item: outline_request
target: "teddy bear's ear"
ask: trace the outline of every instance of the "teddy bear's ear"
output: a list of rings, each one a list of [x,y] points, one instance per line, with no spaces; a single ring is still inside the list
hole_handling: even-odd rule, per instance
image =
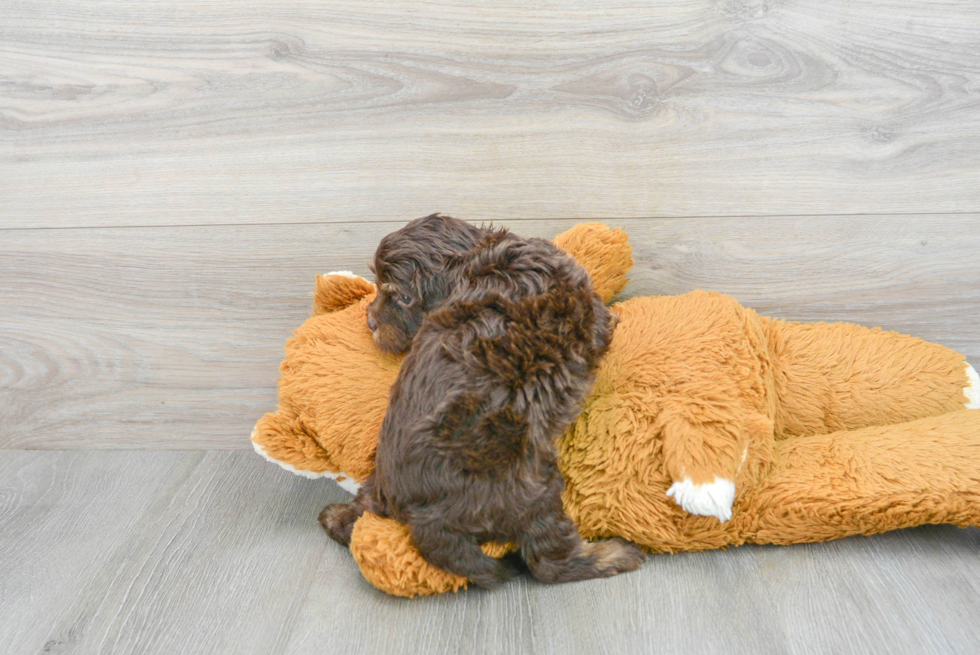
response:
[[[622,291],[628,281],[627,274],[633,264],[632,251],[627,234],[621,229],[612,229],[601,223],[583,223],[575,226],[554,238],[553,243],[564,250],[583,266],[591,276],[596,293],[607,303],[617,294]]]
[[[375,286],[367,280],[350,272],[343,271],[339,272],[332,272],[325,275],[317,275],[313,309],[314,313],[318,315],[338,311],[350,306],[365,297],[375,292]]]

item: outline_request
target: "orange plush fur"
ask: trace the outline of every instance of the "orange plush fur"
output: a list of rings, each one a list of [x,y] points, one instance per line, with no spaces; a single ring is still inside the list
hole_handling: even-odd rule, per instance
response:
[[[980,524],[980,411],[965,411],[968,369],[962,356],[946,348],[903,335],[846,324],[801,324],[762,317],[726,296],[700,291],[679,296],[634,298],[611,307],[621,320],[590,397],[560,444],[560,465],[566,480],[564,507],[586,538],[623,536],[654,552],[690,551],[749,543],[790,544],[872,533],[927,523]],[[348,487],[370,475],[377,436],[401,359],[378,352],[365,323],[365,308],[375,292],[372,284],[354,275],[318,276],[313,315],[287,343],[281,370],[278,411],[260,419],[251,438],[257,451],[297,474],[333,477]],[[414,549],[404,525],[366,513],[355,525],[350,548],[365,578],[380,589],[403,597],[459,590],[467,581],[428,565]],[[623,288],[632,259],[625,233],[597,224],[579,225],[554,240],[588,269],[599,293],[607,302]],[[679,505],[684,489],[702,489],[719,481],[735,487],[726,519],[692,514]],[[484,544],[486,551],[500,557],[507,546]]]

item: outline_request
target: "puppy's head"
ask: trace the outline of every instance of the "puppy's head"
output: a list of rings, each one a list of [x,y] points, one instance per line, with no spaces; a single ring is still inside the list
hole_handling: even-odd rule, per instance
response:
[[[459,219],[434,214],[411,222],[403,228],[384,237],[377,249],[371,269],[375,274],[378,291],[377,298],[367,307],[367,321],[377,345],[383,350],[394,353],[404,352],[409,349],[412,339],[421,326],[425,314],[440,304],[447,296],[453,285],[450,269],[453,262],[478,244],[483,231]]]

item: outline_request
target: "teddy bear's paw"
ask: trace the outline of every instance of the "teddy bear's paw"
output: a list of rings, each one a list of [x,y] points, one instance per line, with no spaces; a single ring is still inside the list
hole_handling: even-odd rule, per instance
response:
[[[682,481],[673,483],[666,493],[676,501],[683,509],[692,514],[717,517],[722,523],[732,518],[732,508],[735,495],[735,486],[733,482],[727,479],[716,476],[714,482],[695,485],[689,477],[685,477]]]
[[[980,376],[971,364],[966,363],[966,373],[969,383],[962,391],[967,398],[965,405],[966,409],[980,409]]]
[[[290,472],[306,478],[313,479],[327,478],[333,480],[342,488],[352,494],[356,494],[361,486],[350,476],[342,472],[336,473],[327,470],[319,471],[314,471],[297,467],[292,464],[272,456],[255,438],[258,426],[252,431],[251,442],[256,453],[260,455],[268,461],[273,463]]]

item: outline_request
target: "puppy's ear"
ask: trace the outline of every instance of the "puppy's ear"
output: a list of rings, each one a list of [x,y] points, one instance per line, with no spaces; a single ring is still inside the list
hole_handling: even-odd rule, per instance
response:
[[[366,279],[346,271],[332,272],[325,275],[317,275],[314,296],[313,312],[318,315],[341,310],[354,304],[363,298],[375,292],[375,286]]]

